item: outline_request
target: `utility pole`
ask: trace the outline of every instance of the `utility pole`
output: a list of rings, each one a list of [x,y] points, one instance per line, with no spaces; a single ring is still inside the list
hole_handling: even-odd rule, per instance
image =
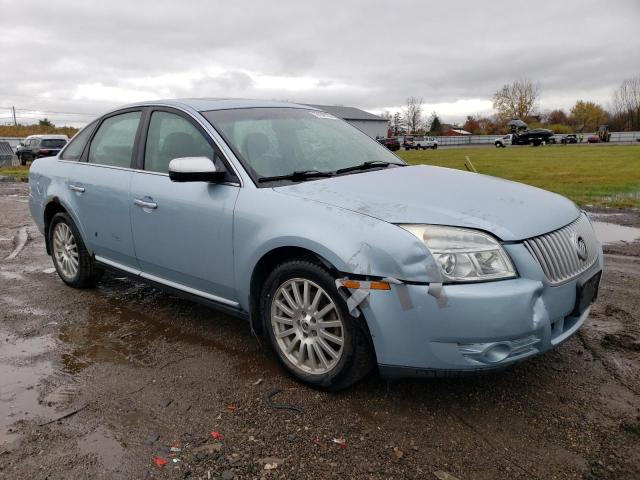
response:
[[[15,111],[15,107],[13,105],[12,108],[12,112],[13,116],[14,126],[17,126],[16,115]]]

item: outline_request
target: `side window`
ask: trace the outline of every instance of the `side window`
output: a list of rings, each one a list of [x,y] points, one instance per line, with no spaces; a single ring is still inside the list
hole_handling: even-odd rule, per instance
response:
[[[200,132],[188,121],[179,115],[161,111],[156,111],[152,113],[149,126],[145,150],[144,169],[148,171],[167,173],[169,162],[175,158],[188,157],[205,157],[214,160],[214,149]]]
[[[64,151],[60,158],[64,160],[79,160],[82,154],[90,136],[95,127],[96,122],[93,122],[73,137],[68,146]]]
[[[88,162],[97,164],[121,167],[130,167],[136,135],[141,115],[141,112],[130,112],[110,117],[103,121],[95,135],[90,145],[88,158]]]

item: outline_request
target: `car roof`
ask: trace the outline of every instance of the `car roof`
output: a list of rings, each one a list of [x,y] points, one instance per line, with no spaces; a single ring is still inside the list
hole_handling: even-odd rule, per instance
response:
[[[250,99],[224,98],[183,98],[181,99],[168,99],[140,102],[124,106],[123,108],[138,106],[148,106],[159,105],[181,107],[190,107],[200,112],[204,111],[234,109],[245,108],[272,108],[276,107],[295,108],[310,110],[319,110],[311,106],[285,102],[264,100]]]
[[[67,140],[69,139],[67,135],[59,134],[38,134],[34,135],[31,135],[25,138],[51,139],[62,139]]]

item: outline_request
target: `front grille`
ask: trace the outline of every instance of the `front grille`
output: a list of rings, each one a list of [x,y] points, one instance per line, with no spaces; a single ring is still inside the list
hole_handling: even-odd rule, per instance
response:
[[[529,239],[524,242],[526,247],[539,264],[550,284],[556,285],[569,281],[590,268],[597,259],[599,247],[592,227],[586,215],[582,213],[579,218],[570,224],[555,231]],[[584,258],[580,258],[579,246],[583,246],[582,253]]]

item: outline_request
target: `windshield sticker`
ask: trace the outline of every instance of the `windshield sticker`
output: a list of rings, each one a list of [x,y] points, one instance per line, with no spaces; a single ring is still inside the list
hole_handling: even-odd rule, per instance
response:
[[[337,117],[334,116],[328,113],[321,111],[309,111],[309,113],[318,118],[328,119],[337,120]]]

